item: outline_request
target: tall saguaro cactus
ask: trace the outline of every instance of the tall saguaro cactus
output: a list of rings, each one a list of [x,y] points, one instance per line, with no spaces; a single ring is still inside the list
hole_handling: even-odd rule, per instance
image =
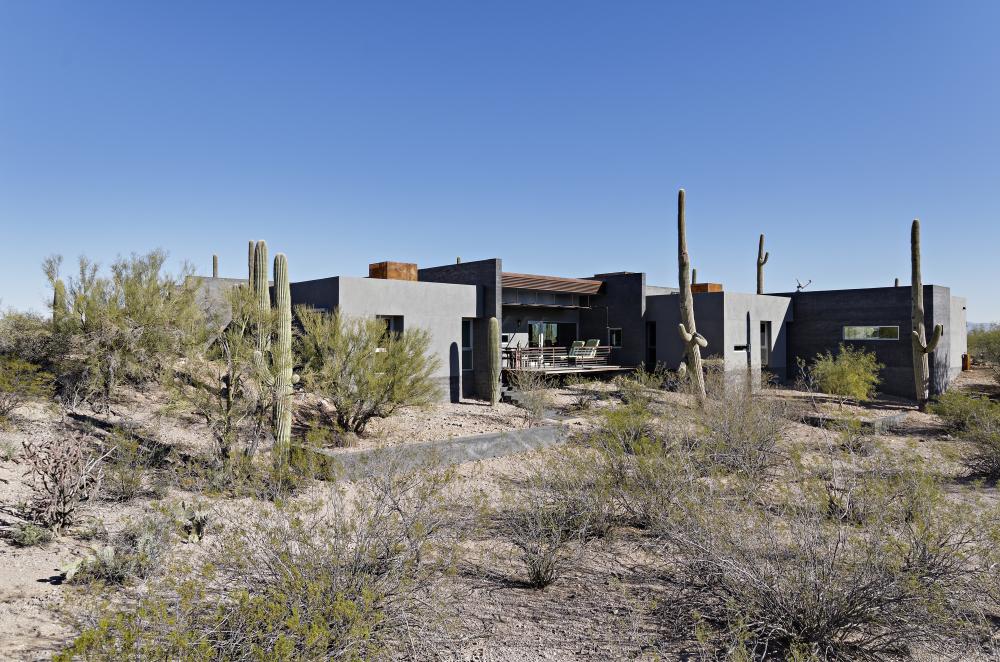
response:
[[[757,294],[764,294],[764,266],[768,262],[769,256],[769,252],[765,252],[765,235],[760,233],[757,261]]]
[[[57,278],[54,282],[53,287],[53,301],[52,322],[54,327],[58,330],[68,315],[68,311],[65,285],[62,279]]]
[[[697,284],[697,270],[696,268],[692,268],[691,273],[691,283],[693,284]]]
[[[693,301],[691,290],[690,263],[686,240],[685,195],[684,189],[680,189],[678,193],[678,254],[680,301],[680,314],[681,322],[678,327],[679,333],[686,347],[687,373],[693,381],[699,404],[704,404],[706,397],[704,377],[702,369],[701,348],[707,347],[707,340],[696,331]]]
[[[255,256],[256,242],[250,239],[248,247],[248,282],[251,288],[253,287],[254,273]]]
[[[251,288],[258,310],[258,323],[262,328],[258,329],[257,340],[257,349],[262,354],[267,350],[269,343],[270,330],[266,328],[266,322],[270,315],[271,304],[270,299],[268,273],[268,249],[265,241],[261,240],[255,243],[253,258],[251,262],[252,266]]]
[[[489,322],[488,344],[489,354],[489,377],[491,386],[490,389],[490,402],[493,407],[500,401],[500,380],[501,376],[500,355],[500,326],[496,317],[490,317]]]
[[[213,278],[219,278],[219,260],[217,254],[213,254],[212,259],[213,257],[212,268],[212,274]]]
[[[284,464],[287,460],[290,447],[292,408],[293,361],[292,356],[292,319],[290,289],[287,260],[283,253],[275,254],[273,267],[274,271],[275,330],[272,351],[274,368],[275,390],[274,420],[275,438],[274,461],[279,464]]]
[[[927,342],[924,319],[924,308],[923,289],[921,273],[920,238],[920,222],[916,218],[911,225],[911,262],[912,278],[911,303],[912,347],[915,387],[915,391],[918,408],[923,412],[926,408],[929,397],[929,354],[935,350],[943,334],[943,325],[936,325],[931,339]]]

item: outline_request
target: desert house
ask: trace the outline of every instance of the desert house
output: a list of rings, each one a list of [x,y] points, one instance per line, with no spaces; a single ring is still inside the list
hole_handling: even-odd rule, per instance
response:
[[[357,316],[385,319],[388,331],[425,328],[432,337],[432,349],[440,359],[437,377],[449,399],[490,396],[488,353],[500,352],[503,370],[536,370],[555,375],[620,373],[661,364],[673,370],[682,362],[684,348],[677,330],[679,319],[678,289],[647,284],[645,273],[627,271],[574,278],[506,272],[497,258],[423,268],[411,263],[383,262],[370,264],[368,277],[340,276],[291,283],[292,303]],[[910,328],[910,290],[909,286],[764,294],[729,292],[719,283],[699,283],[692,286],[697,329],[709,342],[702,355],[716,358],[726,371],[768,372],[780,381],[794,381],[798,363],[846,343],[874,353],[882,365],[882,393],[914,398]],[[959,370],[966,350],[966,302],[941,285],[924,285],[926,329],[942,324],[945,333],[931,357],[931,394],[942,393]],[[209,299],[219,302],[219,291],[241,279],[205,279]],[[501,324],[500,347],[488,347],[488,322],[494,316]]]

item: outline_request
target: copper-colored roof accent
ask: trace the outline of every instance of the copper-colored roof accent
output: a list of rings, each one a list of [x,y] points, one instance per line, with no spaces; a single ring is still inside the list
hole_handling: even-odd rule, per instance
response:
[[[502,287],[545,291],[566,292],[582,294],[598,294],[603,281],[595,280],[570,278],[503,272],[502,277]]]

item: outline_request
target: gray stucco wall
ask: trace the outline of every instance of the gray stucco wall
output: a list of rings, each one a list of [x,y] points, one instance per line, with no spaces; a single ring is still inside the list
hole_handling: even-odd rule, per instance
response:
[[[328,310],[337,307],[343,314],[353,317],[402,316],[404,331],[419,328],[429,331],[431,339],[430,351],[437,356],[439,363],[434,375],[441,388],[443,399],[457,400],[462,388],[462,373],[460,364],[461,330],[462,318],[477,318],[480,312],[476,287],[467,285],[346,277],[337,277],[292,284],[292,305],[304,304]],[[477,352],[473,361],[478,364],[481,356]]]
[[[785,380],[787,375],[787,323],[791,318],[791,301],[786,297],[738,293],[722,293],[725,310],[725,343],[724,347],[725,369],[729,371],[746,370],[748,350],[736,350],[736,346],[749,345],[750,366],[753,373],[759,375],[761,370],[760,329],[761,322],[771,322],[770,362],[767,370],[781,380]]]
[[[490,348],[488,341],[488,322],[490,317],[495,317],[502,322],[503,314],[501,300],[502,264],[499,258],[488,259],[426,268],[418,270],[418,277],[421,282],[460,284],[476,286],[477,290],[479,315],[473,324],[473,335],[474,353],[476,357],[472,383],[463,380],[463,393],[465,397],[477,396],[488,399],[491,387],[487,356],[490,351],[500,352],[500,347]]]
[[[679,294],[663,294],[646,297],[646,320],[656,322],[657,350],[657,361],[672,370],[676,369],[683,360],[685,348],[678,331],[680,321],[679,302]],[[702,351],[703,358],[724,357],[727,339],[724,293],[699,293],[693,295],[696,329],[709,343]],[[742,365],[746,363],[745,355],[741,355]]]

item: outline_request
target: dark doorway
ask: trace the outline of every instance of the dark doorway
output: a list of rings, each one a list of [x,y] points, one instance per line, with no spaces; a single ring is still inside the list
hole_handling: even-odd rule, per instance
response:
[[[652,321],[646,321],[646,347],[645,366],[647,370],[652,371],[655,367],[657,362],[656,343],[656,323]]]

